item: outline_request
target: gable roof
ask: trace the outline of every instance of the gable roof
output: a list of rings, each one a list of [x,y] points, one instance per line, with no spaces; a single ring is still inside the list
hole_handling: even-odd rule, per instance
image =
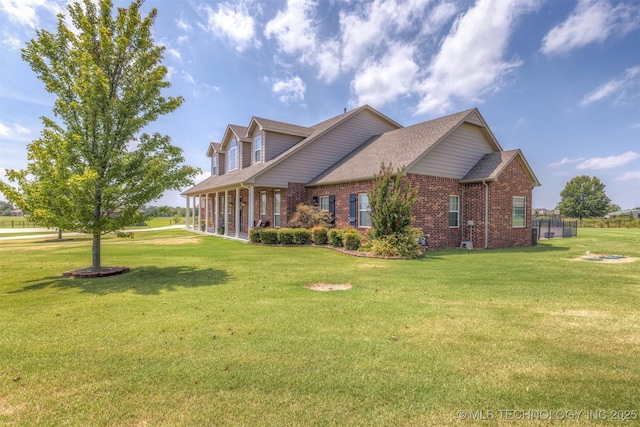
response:
[[[210,177],[181,193],[183,195],[197,194],[211,188],[220,188],[236,186],[241,183],[253,183],[262,174],[313,142],[326,133],[363,111],[369,111],[396,127],[401,127],[401,125],[369,106],[365,105],[319,123],[308,128],[311,132],[308,136],[273,159],[266,162],[252,165],[246,168],[240,169],[217,176]],[[229,125],[225,134],[225,139],[230,130],[237,129],[242,127],[234,125]],[[248,128],[244,128],[244,134],[245,136]],[[271,123],[283,123],[273,121]]]
[[[208,156],[206,157],[212,157],[215,153],[220,151],[221,145],[220,143],[215,142],[211,142],[208,147],[206,155]]]
[[[259,129],[273,132],[304,137],[310,136],[313,131],[311,128],[267,119],[253,116],[244,136],[248,138],[256,125]]]
[[[502,151],[485,154],[476,164],[460,181],[462,183],[472,183],[496,181],[502,172],[514,159],[518,159],[527,173],[528,173],[535,187],[541,185],[519,149],[514,150]]]
[[[472,123],[485,122],[475,108],[388,132],[371,138],[334,166],[307,184],[312,186],[371,179],[379,172],[382,161],[395,167],[405,166],[409,168],[418,161],[466,120]],[[501,149],[498,143],[490,132],[487,133],[488,138],[497,150]]]

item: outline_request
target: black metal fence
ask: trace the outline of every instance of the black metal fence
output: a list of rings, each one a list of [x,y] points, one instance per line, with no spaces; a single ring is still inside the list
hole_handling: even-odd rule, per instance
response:
[[[554,218],[552,219],[534,219],[532,222],[532,228],[537,229],[537,235],[539,239],[562,238],[577,236],[578,222],[577,220],[566,220]]]
[[[8,220],[2,219],[4,220],[0,220],[0,228],[36,228],[41,226],[34,222],[23,219],[17,220],[19,219],[13,220]]]

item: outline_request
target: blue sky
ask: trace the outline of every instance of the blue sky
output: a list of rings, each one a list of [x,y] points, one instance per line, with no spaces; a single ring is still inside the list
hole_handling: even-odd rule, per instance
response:
[[[477,106],[504,149],[520,148],[543,185],[534,190],[533,207],[554,208],[567,181],[578,175],[596,176],[605,183],[607,196],[623,208],[640,207],[640,3],[636,0],[378,0],[247,0],[229,1],[181,0],[146,0],[143,11],[156,7],[159,15],[153,30],[155,42],[166,46],[164,64],[169,68],[172,85],[166,95],[182,95],[186,101],[175,113],[162,117],[147,130],[166,133],[183,149],[187,163],[209,172],[209,162],[205,155],[209,141],[219,141],[229,123],[247,126],[253,115],[308,126],[367,103],[405,126]],[[38,137],[42,127],[39,116],[50,116],[53,99],[20,56],[20,50],[39,28],[55,30],[55,13],[66,12],[66,0],[0,0],[0,171],[26,167],[28,142]],[[181,197],[174,191],[153,204],[185,205]],[[115,0],[115,6],[125,6],[131,2]]]

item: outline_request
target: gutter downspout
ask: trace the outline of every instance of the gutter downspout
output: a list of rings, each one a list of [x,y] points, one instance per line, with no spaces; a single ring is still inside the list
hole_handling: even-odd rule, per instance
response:
[[[488,204],[489,200],[489,186],[484,179],[482,182],[485,187],[485,213],[484,211],[485,220],[484,241],[485,239],[484,245],[484,249],[488,249],[488,241],[489,219],[489,208]]]

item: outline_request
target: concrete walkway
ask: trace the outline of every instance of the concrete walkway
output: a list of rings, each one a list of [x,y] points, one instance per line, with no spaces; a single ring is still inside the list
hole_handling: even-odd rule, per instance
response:
[[[48,233],[46,234],[34,234],[19,236],[14,236],[0,237],[0,241],[7,240],[20,240],[33,239],[48,238],[57,236],[58,232],[56,229],[40,228],[17,228],[5,229],[0,229],[0,234],[23,233]],[[169,226],[152,228],[144,228],[128,230],[123,230],[126,232],[142,232],[185,228],[185,225],[178,224]],[[63,239],[72,236],[88,235],[84,233],[70,232],[63,232]]]

